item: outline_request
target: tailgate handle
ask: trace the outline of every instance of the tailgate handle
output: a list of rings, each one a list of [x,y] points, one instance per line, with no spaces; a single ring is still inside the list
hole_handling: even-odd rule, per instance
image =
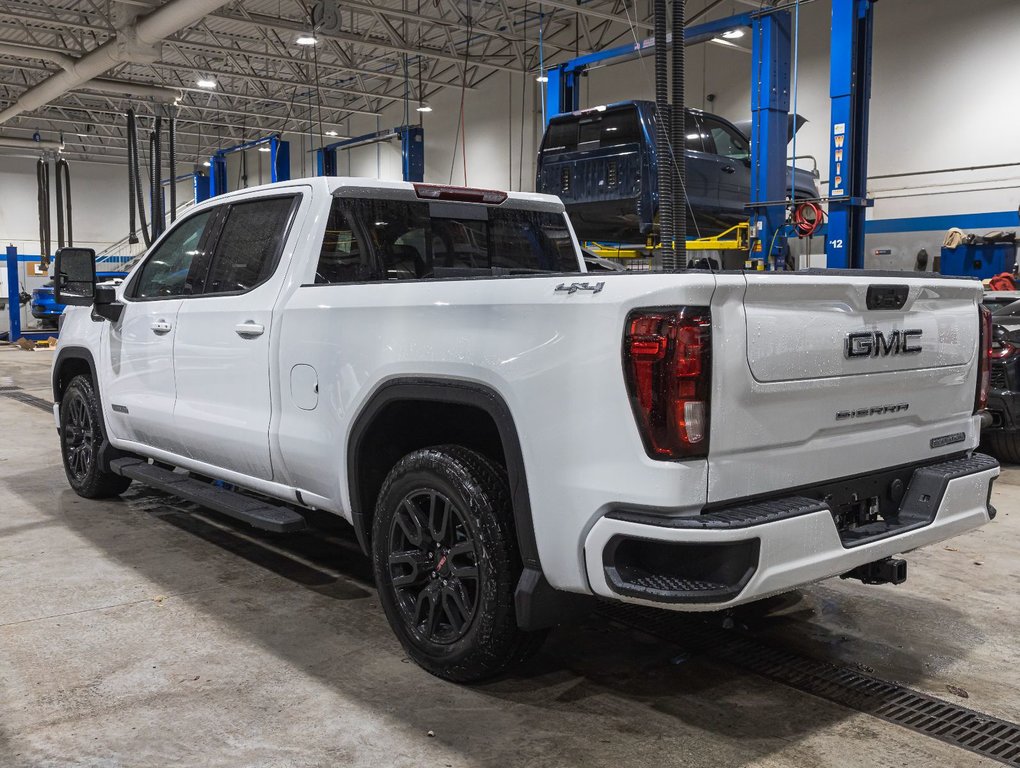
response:
[[[866,303],[869,310],[899,310],[905,305],[909,290],[907,285],[872,284],[868,287]]]

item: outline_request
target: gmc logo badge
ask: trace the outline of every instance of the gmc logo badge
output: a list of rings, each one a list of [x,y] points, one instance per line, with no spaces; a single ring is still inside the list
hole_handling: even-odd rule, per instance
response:
[[[883,332],[877,331],[855,332],[847,334],[843,351],[848,359],[872,357],[884,357],[893,355],[914,354],[920,353],[922,349],[919,344],[912,345],[911,342],[919,342],[923,331],[919,329],[895,330],[887,337]]]

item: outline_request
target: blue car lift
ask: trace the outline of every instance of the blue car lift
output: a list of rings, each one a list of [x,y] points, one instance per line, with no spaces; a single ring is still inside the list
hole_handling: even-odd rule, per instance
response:
[[[179,175],[174,179],[174,183],[178,183],[190,179],[192,180],[193,193],[195,205],[209,199],[211,190],[210,177],[202,172],[195,171],[193,172]],[[167,186],[171,183],[170,179],[164,179],[160,182],[163,186]]]
[[[352,138],[340,140],[324,146],[316,150],[316,167],[318,176],[338,176],[337,151],[346,151],[359,147],[393,140],[399,138],[401,145],[402,177],[404,181],[422,182],[424,175],[424,134],[422,126],[412,125],[404,125],[375,132]]]
[[[11,245],[6,247],[6,259],[8,298],[9,331],[6,340],[12,343],[21,338],[38,341],[58,336],[58,332],[54,329],[41,332],[22,332],[21,325],[21,312],[19,274],[18,268],[19,258],[17,248]]]
[[[868,122],[872,67],[873,7],[876,0],[832,0],[830,97],[831,101],[830,194],[826,249],[829,268],[864,268],[864,213],[873,202],[866,198]],[[732,28],[752,28],[752,70],[757,79],[752,91],[752,151],[751,238],[758,257],[774,257],[776,268],[782,268],[785,235],[788,126],[791,83],[791,13],[787,9],[739,14],[686,28],[686,45],[705,42]],[[573,112],[580,108],[580,80],[586,71],[603,64],[638,57],[655,48],[653,38],[578,57],[549,69],[546,96],[546,121],[559,114]]]
[[[864,269],[864,226],[867,208],[874,203],[867,198],[867,165],[869,110],[872,70],[873,6],[875,0],[832,0],[830,75],[831,116],[829,207],[826,247],[827,264],[829,268]]]
[[[216,196],[228,192],[228,184],[226,162],[226,156],[233,153],[243,151],[264,145],[268,145],[270,150],[270,182],[286,181],[290,179],[290,163],[289,142],[282,140],[278,134],[268,136],[217,151],[210,158],[209,193],[207,197]],[[196,185],[196,203],[199,190]]]

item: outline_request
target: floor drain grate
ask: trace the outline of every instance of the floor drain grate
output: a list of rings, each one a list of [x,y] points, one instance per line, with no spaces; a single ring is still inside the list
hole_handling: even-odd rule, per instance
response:
[[[36,407],[48,412],[52,412],[53,407],[52,403],[44,399],[23,391],[16,387],[0,387],[0,395],[19,402]]]
[[[620,623],[703,653],[710,658],[732,664],[745,670],[846,707],[871,715],[1008,765],[1020,768],[1020,725],[972,710],[863,673],[853,669],[807,658],[763,644],[734,630],[724,630],[688,616],[631,606],[615,605],[599,610],[602,615]]]

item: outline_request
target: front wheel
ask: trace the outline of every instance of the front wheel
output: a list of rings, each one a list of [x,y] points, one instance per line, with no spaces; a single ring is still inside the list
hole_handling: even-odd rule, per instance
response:
[[[99,454],[104,440],[99,401],[90,378],[83,375],[74,377],[67,387],[62,398],[59,412],[61,432],[61,451],[66,477],[73,490],[82,497],[96,499],[119,495],[130,485],[131,479],[105,471],[101,467]]]
[[[506,471],[483,456],[464,447],[446,445],[419,450],[404,457],[388,474],[378,499],[372,531],[373,564],[381,602],[391,626],[411,658],[430,673],[456,682],[471,682],[493,677],[538,648],[545,633],[527,633],[517,627],[513,595],[522,569],[514,528]]]

